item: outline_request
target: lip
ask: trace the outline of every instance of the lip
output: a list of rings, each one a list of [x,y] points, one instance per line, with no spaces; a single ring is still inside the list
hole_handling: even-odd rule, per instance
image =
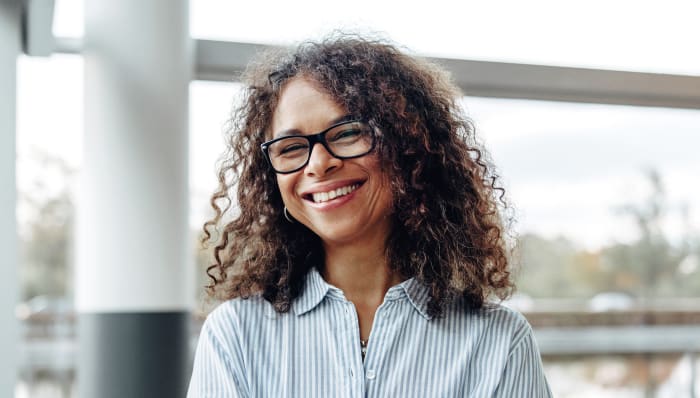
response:
[[[362,179],[351,179],[347,180],[337,181],[317,185],[310,189],[303,192],[301,196],[306,204],[318,210],[325,211],[334,209],[343,205],[354,198],[359,190],[362,188],[366,180]],[[359,184],[358,188],[348,194],[324,202],[318,203],[314,202],[311,198],[312,194],[321,192],[325,192],[346,186],[352,185],[355,184]]]
[[[315,193],[331,191],[345,186],[349,186],[355,184],[363,185],[366,180],[364,179],[349,179],[345,180],[336,181],[315,185],[311,188],[307,190],[300,192],[300,196],[306,200],[309,200],[310,196]]]

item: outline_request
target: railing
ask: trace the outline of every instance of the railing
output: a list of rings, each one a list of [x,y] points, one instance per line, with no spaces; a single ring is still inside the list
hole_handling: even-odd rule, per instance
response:
[[[552,303],[534,303],[537,309],[524,312],[532,326],[541,352],[547,364],[564,360],[582,361],[589,357],[617,355],[628,356],[667,354],[688,363],[690,377],[687,397],[697,398],[697,358],[700,351],[700,306],[697,302],[656,303],[644,309],[634,308],[622,311],[594,312],[586,310],[580,303]],[[76,319],[74,314],[53,315],[49,313],[22,319],[23,343],[20,348],[21,354],[20,378],[26,383],[50,379],[63,391],[72,391],[75,377],[77,345],[76,332]],[[203,314],[193,314],[192,319],[192,349],[194,349],[199,331],[204,318]]]

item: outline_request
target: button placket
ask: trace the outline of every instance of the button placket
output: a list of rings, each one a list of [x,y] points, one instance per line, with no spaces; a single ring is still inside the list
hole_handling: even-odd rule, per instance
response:
[[[353,393],[350,395],[353,396],[357,392],[362,392],[364,389],[363,370],[360,363],[354,360],[357,355],[357,351],[359,344],[351,344],[346,346],[346,351],[349,355],[348,357],[350,366],[349,371],[350,379]],[[357,317],[357,313],[352,302],[346,300],[343,304],[346,324],[348,327],[345,331],[347,338],[346,343],[359,342],[359,322]],[[359,364],[361,368],[356,368]]]
[[[383,322],[386,305],[386,300],[376,310],[374,321],[368,342],[367,353],[363,364],[365,372],[365,376],[366,380],[371,381],[375,379],[377,374],[375,366],[380,361],[381,353],[377,350],[381,350],[381,339],[383,338],[384,330]]]
[[[367,383],[366,387],[370,390],[373,383],[369,382],[376,380],[381,371],[381,367],[384,361],[385,351],[391,344],[390,342],[397,331],[394,321],[394,311],[396,308],[396,297],[388,294],[384,301],[377,309],[375,316],[369,341],[367,353],[364,364],[365,371],[364,375]]]

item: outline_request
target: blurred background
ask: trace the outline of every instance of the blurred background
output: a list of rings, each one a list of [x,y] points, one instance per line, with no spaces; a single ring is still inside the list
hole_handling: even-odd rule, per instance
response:
[[[202,224],[210,214],[208,199],[216,185],[215,164],[223,149],[222,133],[240,88],[236,76],[256,51],[319,37],[334,29],[373,33],[402,44],[408,52],[428,57],[448,68],[465,93],[462,103],[498,167],[509,198],[516,208],[518,293],[505,304],[522,311],[533,325],[550,385],[556,397],[700,397],[700,155],[700,51],[694,50],[700,37],[699,6],[695,1],[585,1],[397,2],[359,0],[343,4],[309,0],[291,2],[191,0],[187,17],[192,41],[192,75],[187,94],[188,124],[185,163],[188,198],[185,269],[181,303],[174,306],[188,314],[188,340],[193,346],[207,307],[203,300],[204,270],[209,257],[198,245]],[[80,379],[78,323],[76,252],[76,203],[90,165],[86,160],[85,56],[82,52],[86,3],[80,0],[25,1],[24,9],[50,7],[53,49],[37,57],[26,50],[16,58],[16,222],[17,244],[14,280],[3,280],[3,286],[17,285],[12,319],[16,349],[12,361],[15,398],[77,397],[76,380]],[[167,19],[153,23],[156,35]],[[114,4],[104,12],[120,12]]]

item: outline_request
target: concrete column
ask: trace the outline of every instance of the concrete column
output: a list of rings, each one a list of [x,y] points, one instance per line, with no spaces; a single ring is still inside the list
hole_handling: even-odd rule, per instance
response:
[[[84,64],[85,138],[77,218],[76,304],[79,314],[78,393],[80,397],[184,397],[189,374],[189,312],[193,295],[189,268],[193,268],[188,229],[188,88],[192,72],[192,54],[188,26],[188,0],[85,0]]]
[[[16,63],[21,47],[20,12],[20,2],[15,0],[0,0],[0,208],[0,370],[0,396],[13,397],[16,382],[19,335],[18,325],[15,316],[15,307],[18,296],[18,243],[15,211],[16,204]]]

